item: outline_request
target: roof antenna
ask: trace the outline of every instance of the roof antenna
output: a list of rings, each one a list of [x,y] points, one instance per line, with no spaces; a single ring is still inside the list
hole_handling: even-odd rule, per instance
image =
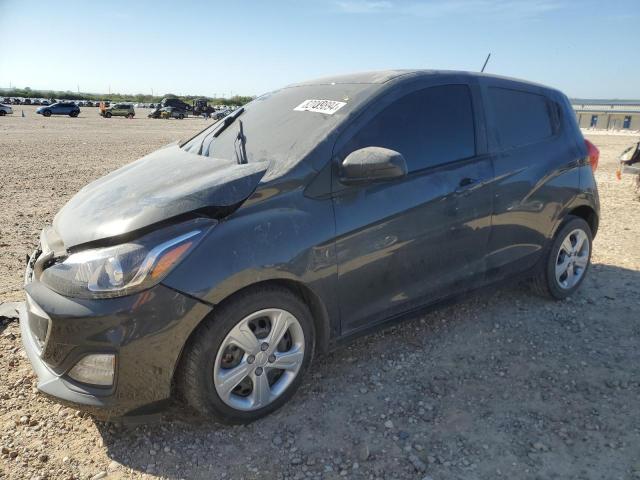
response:
[[[482,67],[481,72],[482,73],[484,72],[485,68],[486,67],[491,55],[491,53],[489,53]]]

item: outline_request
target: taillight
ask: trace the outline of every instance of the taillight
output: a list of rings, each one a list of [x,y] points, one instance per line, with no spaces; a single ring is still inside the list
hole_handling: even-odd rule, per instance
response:
[[[595,172],[598,166],[600,152],[596,146],[588,140],[585,139],[585,143],[587,148],[587,152],[590,164],[593,172]]]

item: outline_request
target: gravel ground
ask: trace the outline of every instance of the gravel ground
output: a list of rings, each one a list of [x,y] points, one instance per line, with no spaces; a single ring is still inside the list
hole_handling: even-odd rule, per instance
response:
[[[37,395],[34,376],[21,348],[17,322],[0,319],[0,478],[259,478],[540,479],[640,479],[640,253],[637,241],[640,230],[640,205],[634,198],[631,179],[614,180],[615,157],[634,137],[588,135],[603,153],[597,176],[602,203],[602,223],[594,245],[593,266],[580,292],[570,300],[556,303],[532,296],[524,286],[493,287],[469,296],[464,302],[426,313],[377,334],[368,336],[315,361],[300,391],[289,404],[272,416],[245,427],[226,427],[193,419],[174,406],[156,423],[141,425],[108,425]],[[80,118],[39,118],[27,107],[23,119],[19,114],[0,119],[3,187],[0,191],[0,301],[19,300],[24,255],[34,247],[39,231],[74,192],[91,180],[166,143],[194,133],[206,123],[202,120],[99,119],[93,109],[84,109]]]

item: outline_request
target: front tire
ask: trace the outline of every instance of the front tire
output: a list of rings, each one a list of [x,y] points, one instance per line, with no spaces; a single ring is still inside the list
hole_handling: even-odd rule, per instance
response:
[[[106,112],[105,115],[106,118],[111,118],[112,116],[111,112]]]
[[[43,112],[43,116],[48,117],[52,116],[51,115],[51,111],[50,110],[46,110]]]
[[[310,311],[304,302],[289,290],[275,286],[258,287],[242,293],[220,307],[211,318],[204,321],[192,335],[192,341],[185,349],[176,379],[179,390],[185,400],[200,413],[226,424],[246,424],[265,416],[284,405],[293,395],[299,387],[313,356],[315,344],[314,324]]]
[[[183,118],[184,120],[184,114],[179,114],[178,117],[178,119],[182,120]]]
[[[559,300],[569,297],[580,287],[589,269],[593,238],[591,229],[586,221],[580,217],[568,216],[556,234],[552,244],[532,281],[533,290],[540,295]]]

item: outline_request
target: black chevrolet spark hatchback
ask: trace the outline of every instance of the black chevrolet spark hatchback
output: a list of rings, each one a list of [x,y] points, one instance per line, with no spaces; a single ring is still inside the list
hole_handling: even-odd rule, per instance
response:
[[[530,276],[536,290],[558,300],[574,293],[586,276],[599,217],[599,201],[593,174],[599,151],[582,137],[567,98],[559,91],[523,81],[471,73],[436,71],[385,71],[329,78],[297,84],[263,95],[182,144],[165,147],[82,188],[42,232],[38,249],[31,255],[25,277],[26,302],[21,312],[22,338],[42,392],[107,419],[148,413],[176,394],[201,413],[225,422],[250,422],[275,410],[293,396],[316,351],[324,352],[339,341],[467,291],[508,277]]]

